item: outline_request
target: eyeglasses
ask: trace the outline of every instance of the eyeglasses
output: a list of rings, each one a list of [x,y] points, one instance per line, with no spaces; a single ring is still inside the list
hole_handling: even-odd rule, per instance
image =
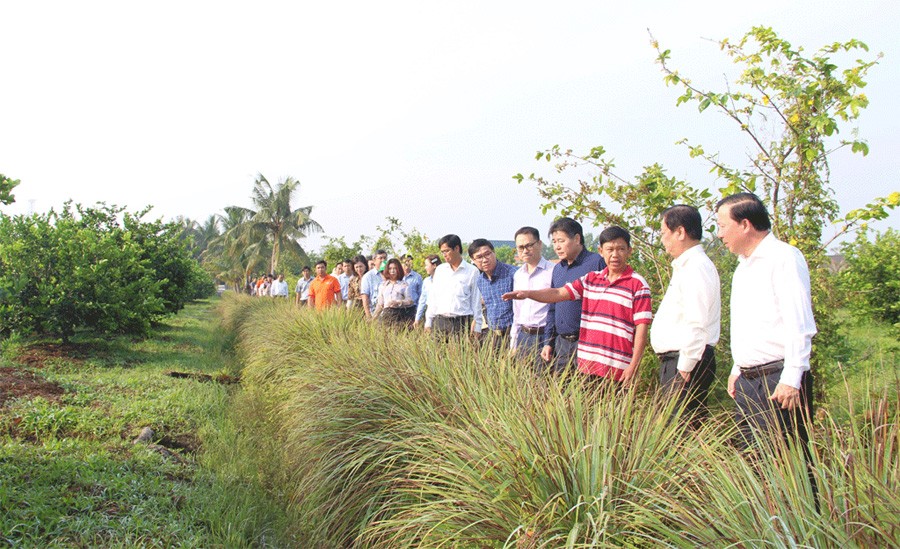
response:
[[[526,244],[516,246],[516,249],[521,252],[531,251],[534,247],[539,241],[536,240]]]
[[[472,256],[472,259],[476,261],[480,261],[488,259],[488,258],[495,253],[492,250],[488,249],[477,254]]]

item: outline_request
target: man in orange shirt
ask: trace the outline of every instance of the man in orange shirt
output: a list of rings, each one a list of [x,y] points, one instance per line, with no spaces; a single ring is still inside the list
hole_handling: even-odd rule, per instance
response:
[[[338,280],[327,272],[327,263],[323,260],[315,264],[316,273],[316,277],[310,284],[308,305],[318,310],[323,310],[335,305],[341,304],[341,288]]]

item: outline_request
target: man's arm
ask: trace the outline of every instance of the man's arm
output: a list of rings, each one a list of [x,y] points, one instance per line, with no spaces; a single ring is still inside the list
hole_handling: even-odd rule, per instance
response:
[[[709,321],[710,311],[714,309],[719,300],[720,285],[717,277],[711,278],[715,273],[699,272],[693,272],[681,280],[686,298],[683,302],[683,318],[690,335],[690,340],[683,348],[679,349],[679,357],[677,365],[677,369],[684,379],[688,382],[691,373],[702,358],[708,339],[706,327]]]
[[[472,277],[471,282],[470,302],[469,304],[473,313],[473,324],[470,330],[480,336],[482,327],[482,304],[483,298],[476,282],[476,277]]]
[[[810,283],[808,267],[801,253],[794,248],[793,257],[785,261],[782,272],[779,277],[781,283],[775,285],[775,298],[784,321],[784,366],[779,382],[769,400],[780,403],[782,409],[793,409],[802,405],[799,390],[804,370],[808,368],[811,351],[811,339],[817,333],[812,309]]]
[[[342,301],[342,294],[343,290],[339,281],[338,280],[336,285],[335,283],[334,293],[335,297],[333,304],[334,307],[339,307]]]
[[[554,303],[576,299],[565,287],[561,288],[547,288],[535,290],[519,290],[506,293],[502,295],[503,300],[508,300],[517,299],[515,300],[530,299],[544,303]]]
[[[647,322],[636,326],[635,334],[633,344],[633,354],[631,362],[624,372],[621,380],[623,384],[628,384],[635,377],[646,347],[648,338],[649,326]]]

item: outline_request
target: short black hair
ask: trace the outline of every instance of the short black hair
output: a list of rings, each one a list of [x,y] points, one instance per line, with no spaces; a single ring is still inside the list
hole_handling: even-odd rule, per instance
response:
[[[303,271],[310,271],[311,269],[311,267],[307,265],[301,269],[301,273]]]
[[[387,256],[387,252],[383,249],[377,249],[375,253],[376,257],[378,255],[383,255]]]
[[[720,200],[715,206],[716,213],[722,205],[730,205],[730,217],[735,221],[739,222],[745,219],[748,220],[757,231],[766,231],[771,229],[771,223],[767,209],[759,197],[752,193],[746,192],[741,192],[726,197]]]
[[[631,238],[629,232],[623,228],[618,226],[610,226],[603,230],[598,237],[599,245],[601,248],[603,244],[619,239],[623,239],[630,248],[631,246]]]
[[[682,226],[690,239],[700,241],[702,238],[702,221],[700,213],[698,209],[690,205],[678,204],[670,207],[663,211],[662,216],[662,221],[670,231],[674,231]]]
[[[583,229],[580,223],[569,217],[560,217],[552,223],[548,232],[548,236],[552,236],[553,233],[559,231],[563,232],[573,239],[576,234],[580,237],[580,241],[583,246],[585,242]]]
[[[445,244],[447,244],[449,248],[453,249],[454,248],[458,249],[460,254],[462,253],[462,245],[459,236],[453,234],[449,234],[442,237],[438,242],[438,246],[439,248]]]
[[[488,239],[478,238],[473,241],[470,245],[468,249],[468,254],[471,258],[481,247],[488,246],[493,252],[494,246]]]
[[[315,265],[317,266],[321,264],[322,265],[324,265],[327,269],[327,262],[324,260],[319,260]]]
[[[528,235],[532,236],[536,240],[540,240],[539,232],[535,227],[525,226],[516,231],[514,238],[520,235]]]
[[[351,263],[352,265],[353,261],[351,259],[347,258],[342,261],[342,263]]]

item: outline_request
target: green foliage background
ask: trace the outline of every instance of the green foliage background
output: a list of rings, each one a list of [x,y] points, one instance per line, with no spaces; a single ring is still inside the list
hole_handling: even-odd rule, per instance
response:
[[[102,333],[146,334],[152,324],[164,316],[179,311],[189,299],[210,295],[214,291],[211,278],[189,254],[177,225],[141,220],[147,212],[129,213],[122,208],[100,204],[90,208],[67,203],[59,213],[53,211],[44,215],[0,217],[0,333],[18,332],[56,335],[68,339],[79,329],[87,329]]]
[[[844,243],[841,248],[846,264],[840,273],[838,280],[845,295],[847,305],[856,317],[863,319],[871,317],[893,324],[900,332],[900,232],[889,228],[886,232],[876,234],[874,240],[869,239],[867,232],[863,231],[857,234],[855,241]]]

